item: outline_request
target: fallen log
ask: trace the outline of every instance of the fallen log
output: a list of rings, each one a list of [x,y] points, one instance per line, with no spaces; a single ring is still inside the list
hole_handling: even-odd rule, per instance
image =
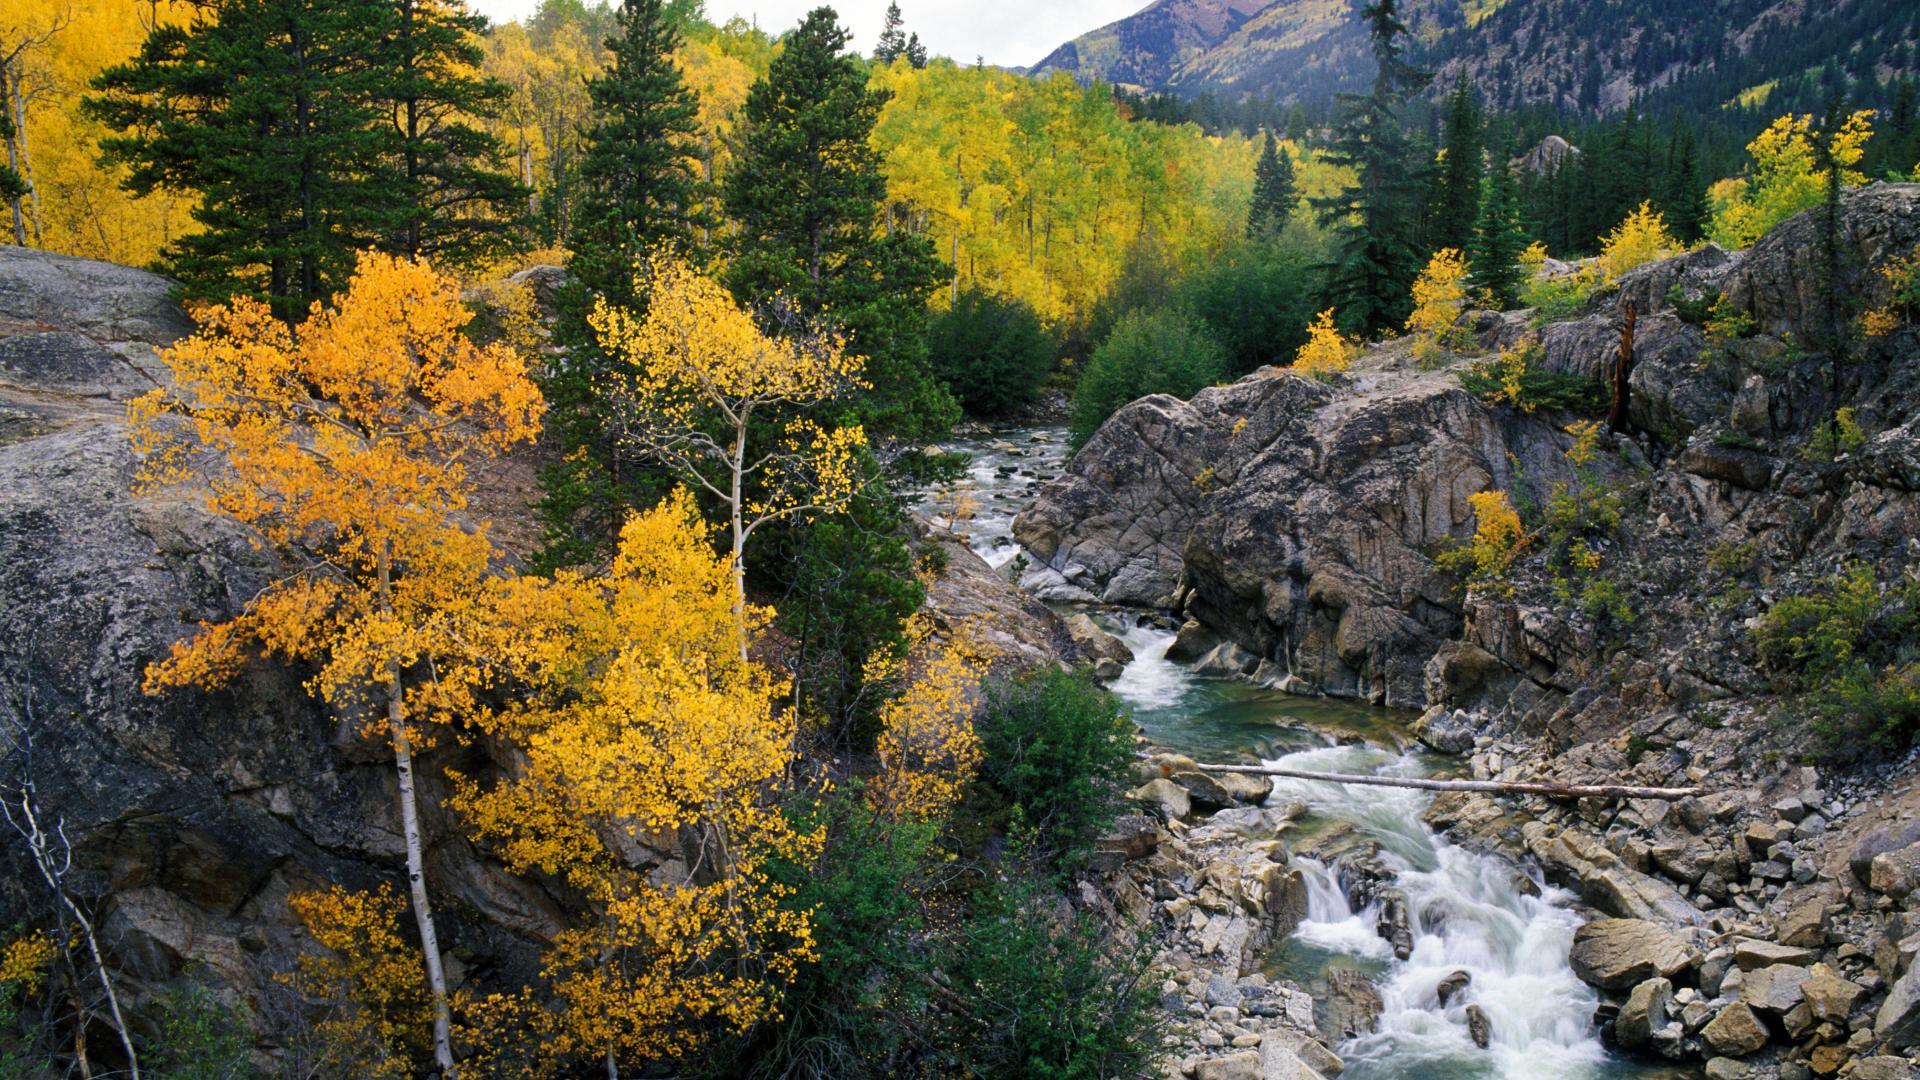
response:
[[[1203,771],[1242,773],[1336,783],[1443,791],[1458,791],[1541,796],[1572,799],[1593,797],[1604,798],[1671,800],[1709,795],[1710,789],[1702,787],[1670,788],[1607,784],[1596,785],[1464,780],[1443,780],[1389,776],[1311,772],[1259,765],[1198,764],[1197,768]]]

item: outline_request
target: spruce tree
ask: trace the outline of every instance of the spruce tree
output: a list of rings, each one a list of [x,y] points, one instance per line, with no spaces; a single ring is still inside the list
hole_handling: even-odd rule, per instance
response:
[[[1294,169],[1291,154],[1280,150],[1272,132],[1267,130],[1262,151],[1255,167],[1255,177],[1246,231],[1248,239],[1268,239],[1278,234],[1285,226],[1298,199]]]
[[[393,129],[388,174],[393,185],[394,233],[385,246],[390,250],[453,268],[473,267],[517,243],[526,189],[506,171],[501,141],[473,121],[497,118],[511,93],[507,85],[479,73],[486,57],[480,39],[487,29],[487,18],[467,10],[462,0],[399,0],[381,7],[388,13],[377,97],[390,104]]]
[[[744,303],[761,306],[780,294],[796,302],[804,313],[831,317],[848,331],[854,349],[867,356],[870,388],[858,407],[870,437],[935,438],[950,428],[959,411],[949,392],[931,376],[924,359],[927,302],[950,275],[925,237],[881,228],[886,184],[870,135],[888,95],[869,86],[859,59],[844,52],[849,36],[830,7],[815,8],[789,36],[766,76],[750,90],[744,111],[739,153],[725,185],[725,207],[737,225],[726,283]]]
[[[1464,250],[1471,237],[1480,202],[1482,165],[1482,117],[1464,67],[1447,99],[1443,129],[1445,158],[1438,171],[1438,182],[1430,219],[1429,244],[1434,249],[1451,248]]]
[[[199,194],[193,217],[202,228],[169,244],[159,263],[195,299],[225,300],[242,293],[264,298],[282,318],[296,318],[347,280],[356,251],[390,242],[396,217],[390,175],[391,121],[376,90],[389,74],[379,71],[389,11],[379,0],[211,0],[193,22],[159,24],[132,59],[100,72],[84,109],[114,132],[100,143],[106,162],[126,167],[125,188],[141,197],[164,188]]]
[[[1700,168],[1696,143],[1691,129],[1683,128],[1676,137],[1666,174],[1666,187],[1659,201],[1666,221],[1676,239],[1689,244],[1699,241],[1711,212]]]
[[[887,65],[903,57],[915,68],[924,68],[928,61],[927,53],[916,33],[910,34],[903,32],[903,17],[899,5],[895,3],[889,3],[882,32],[877,40],[873,58],[878,64]]]
[[[1484,193],[1467,251],[1470,269],[1469,283],[1475,290],[1487,293],[1497,310],[1507,310],[1517,305],[1526,280],[1520,257],[1527,243],[1522,221],[1518,188],[1513,172],[1503,154],[1498,155],[1486,179]]]
[[[1422,186],[1421,172],[1399,112],[1407,97],[1425,85],[1428,75],[1412,67],[1404,58],[1405,25],[1399,20],[1397,0],[1375,0],[1363,9],[1378,70],[1369,94],[1340,96],[1341,113],[1328,154],[1330,160],[1355,172],[1355,182],[1336,195],[1313,200],[1313,205],[1333,231],[1335,252],[1329,267],[1328,300],[1346,331],[1371,334],[1401,326],[1411,309],[1409,290],[1424,262],[1417,243]]]
[[[542,385],[549,404],[548,425],[562,453],[541,472],[543,494],[539,508],[546,525],[545,546],[536,561],[543,569],[589,562],[612,547],[627,509],[646,500],[661,481],[622,448],[612,403],[605,397],[611,360],[599,346],[586,319],[597,296],[624,308],[641,305],[632,277],[634,261],[657,245],[691,245],[697,190],[686,149],[696,136],[695,103],[672,58],[680,39],[674,17],[661,0],[624,0],[616,14],[616,31],[605,42],[611,63],[587,84],[594,120],[584,133],[585,153],[576,173],[579,185],[567,290],[561,295],[554,341],[565,349],[565,359],[549,366]]]

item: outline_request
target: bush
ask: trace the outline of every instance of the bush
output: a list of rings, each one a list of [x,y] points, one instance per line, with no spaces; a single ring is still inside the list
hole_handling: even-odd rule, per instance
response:
[[[1598,379],[1546,370],[1539,365],[1542,355],[1538,342],[1529,336],[1504,349],[1497,355],[1476,363],[1460,375],[1462,387],[1490,404],[1505,404],[1529,413],[1539,410],[1585,414],[1597,414],[1605,411],[1606,396]]]
[[[1315,314],[1310,299],[1319,293],[1319,271],[1315,268],[1324,257],[1293,227],[1272,242],[1238,246],[1181,284],[1177,300],[1205,324],[1225,352],[1224,375],[1235,378],[1267,365],[1286,365],[1306,339],[1306,326]]]
[[[1100,1080],[1149,1074],[1160,1055],[1164,1021],[1150,973],[1150,956],[1140,943],[1116,940],[1093,916],[1083,913],[1057,917],[1044,879],[1019,877],[994,885],[978,898],[946,955],[943,969],[961,996],[941,1018],[941,1042],[955,1066],[944,1073],[993,1080]]]
[[[983,809],[984,816],[1015,820],[1032,830],[1032,842],[1044,857],[1063,864],[1075,861],[1112,822],[1121,804],[1133,755],[1133,724],[1111,695],[1085,675],[1046,669],[993,687],[976,727],[984,752],[982,797],[998,804]]]
[[[1076,389],[1071,426],[1074,447],[1081,446],[1110,415],[1129,402],[1159,392],[1185,398],[1223,378],[1227,356],[1200,320],[1178,308],[1132,312],[1122,317],[1111,334],[1092,355]]]
[[[1899,750],[1909,745],[1920,730],[1920,583],[1905,581],[1883,591],[1870,567],[1857,566],[1822,582],[1811,593],[1783,598],[1765,614],[1753,633],[1761,659],[1786,689],[1804,692],[1814,728],[1834,756],[1856,756],[1874,750]]]
[[[1054,367],[1055,347],[1034,311],[1023,302],[976,290],[963,291],[950,308],[932,318],[928,330],[929,357],[934,369],[970,415],[999,418],[1014,413],[1034,400]]]
[[[239,1080],[254,1074],[250,1059],[252,1040],[244,1009],[228,1006],[204,988],[165,992],[158,997],[161,1035],[159,1041],[141,1054],[149,1074],[167,1080]]]

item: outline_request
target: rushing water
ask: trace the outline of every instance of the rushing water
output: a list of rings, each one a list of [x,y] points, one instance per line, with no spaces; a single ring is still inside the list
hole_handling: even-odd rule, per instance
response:
[[[1599,1044],[1592,1023],[1598,996],[1572,973],[1566,955],[1579,918],[1569,907],[1572,897],[1533,878],[1511,863],[1453,846],[1420,821],[1430,796],[1422,791],[1277,779],[1271,802],[1305,801],[1310,813],[1296,824],[1296,839],[1348,827],[1375,841],[1406,899],[1414,948],[1402,962],[1376,930],[1378,909],[1353,910],[1342,882],[1321,862],[1301,857],[1309,882],[1309,917],[1269,959],[1270,973],[1298,981],[1324,999],[1327,971],[1344,965],[1365,971],[1380,991],[1384,1009],[1375,1032],[1336,1047],[1348,1064],[1342,1080],[1614,1080],[1688,1074],[1643,1067],[1614,1058]],[[1094,616],[1132,648],[1135,658],[1111,686],[1155,743],[1206,760],[1258,760],[1302,771],[1426,775],[1447,768],[1449,759],[1423,752],[1406,737],[1405,716],[1348,702],[1296,697],[1237,682],[1201,678],[1166,657],[1173,632],[1138,612],[1098,611]],[[923,497],[920,511],[959,533],[992,565],[1012,571],[1019,554],[1009,524],[1040,484],[1060,471],[1065,439],[1056,431],[1009,434],[954,446],[974,455],[968,475],[952,487]],[[1468,1005],[1477,1005],[1489,1019],[1490,1047],[1482,1051],[1470,1038],[1466,1017]],[[1458,970],[1469,974],[1467,986],[1441,1006],[1437,986]]]

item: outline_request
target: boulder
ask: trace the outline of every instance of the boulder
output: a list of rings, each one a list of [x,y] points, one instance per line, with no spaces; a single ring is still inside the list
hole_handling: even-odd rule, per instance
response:
[[[1875,891],[1898,899],[1907,896],[1920,881],[1920,841],[1900,848],[1874,855],[1869,864],[1868,886]]]
[[[1436,706],[1423,714],[1414,724],[1413,733],[1423,744],[1440,753],[1461,754],[1472,750],[1479,731],[1478,727],[1466,711]]]
[[[1537,819],[1521,826],[1527,850],[1540,859],[1551,875],[1575,883],[1585,900],[1609,914],[1626,919],[1657,922],[1668,925],[1688,925],[1701,921],[1701,912],[1673,886],[1627,865],[1613,850],[1577,828],[1558,829]]]
[[[1735,1002],[1722,1008],[1702,1030],[1701,1038],[1715,1053],[1730,1057],[1742,1057],[1755,1053],[1766,1045],[1769,1037],[1766,1029],[1751,1009],[1745,1003]]]
[[[1814,961],[1814,953],[1810,949],[1779,944],[1774,942],[1748,938],[1737,938],[1734,942],[1734,961],[1742,971],[1751,971],[1776,964],[1804,966]]]
[[[1896,1047],[1908,1047],[1920,1042],[1920,965],[1910,969],[1893,984],[1875,1017],[1874,1032],[1886,1044]]]
[[[1254,1050],[1247,1050],[1227,1056],[1208,1059],[1199,1063],[1194,1072],[1194,1080],[1263,1080],[1263,1066],[1261,1052]]]
[[[1365,974],[1351,968],[1340,967],[1330,970],[1328,977],[1328,995],[1325,1012],[1325,1024],[1330,1042],[1339,1042],[1373,1032],[1384,1007],[1380,992]]]
[[[1225,785],[1212,774],[1199,771],[1188,771],[1175,774],[1169,779],[1188,793],[1193,807],[1204,810],[1221,810],[1234,806],[1238,801]]]
[[[1471,973],[1465,970],[1456,970],[1444,978],[1437,984],[1436,993],[1439,1004],[1444,1007],[1453,996],[1468,986],[1471,981]]]
[[[1272,935],[1277,939],[1290,935],[1307,917],[1309,900],[1307,880],[1301,869],[1274,865],[1264,870],[1266,907]]]
[[[1294,1046],[1283,1042],[1271,1031],[1262,1041],[1259,1053],[1260,1080],[1324,1080],[1329,1075],[1337,1075],[1337,1070],[1331,1074],[1315,1068]],[[1320,1053],[1337,1065],[1341,1065],[1340,1059],[1315,1041],[1308,1038],[1305,1042],[1319,1048]]]
[[[1669,1022],[1669,1012],[1673,1004],[1673,985],[1667,978],[1652,978],[1635,985],[1614,1022],[1614,1034],[1619,1045],[1630,1050],[1643,1049],[1650,1045],[1656,1032],[1665,1029]]]
[[[1783,1016],[1804,1000],[1803,985],[1810,977],[1809,969],[1785,964],[1777,964],[1748,972],[1740,987],[1741,1000],[1756,1010],[1778,1016]]]
[[[1089,615],[1082,613],[1073,616],[1066,620],[1067,634],[1083,656],[1094,662],[1109,661],[1123,665],[1135,658],[1131,649],[1121,640],[1099,626]]]
[[[1865,992],[1865,988],[1842,976],[1832,965],[1822,963],[1811,966],[1809,977],[1801,986],[1801,992],[1815,1020],[1846,1024],[1853,1009]]]
[[[1707,1080],[1749,1080],[1753,1075],[1752,1067],[1743,1062],[1727,1057],[1712,1057],[1705,1063],[1703,1074]]]
[[[1127,793],[1130,799],[1146,805],[1158,813],[1162,819],[1170,821],[1187,817],[1192,811],[1191,801],[1186,789],[1165,778],[1157,778]]]
[[[1479,1049],[1488,1049],[1491,1041],[1491,1020],[1483,1008],[1478,1004],[1468,1004],[1464,1011],[1465,1018],[1470,1038]]]
[[[1240,773],[1220,773],[1211,775],[1235,802],[1254,804],[1262,803],[1270,796],[1275,783],[1271,777]]]
[[[1583,981],[1603,989],[1625,990],[1651,978],[1672,976],[1690,967],[1692,959],[1685,945],[1666,928],[1644,920],[1608,918],[1591,921],[1576,930],[1568,962]]]

